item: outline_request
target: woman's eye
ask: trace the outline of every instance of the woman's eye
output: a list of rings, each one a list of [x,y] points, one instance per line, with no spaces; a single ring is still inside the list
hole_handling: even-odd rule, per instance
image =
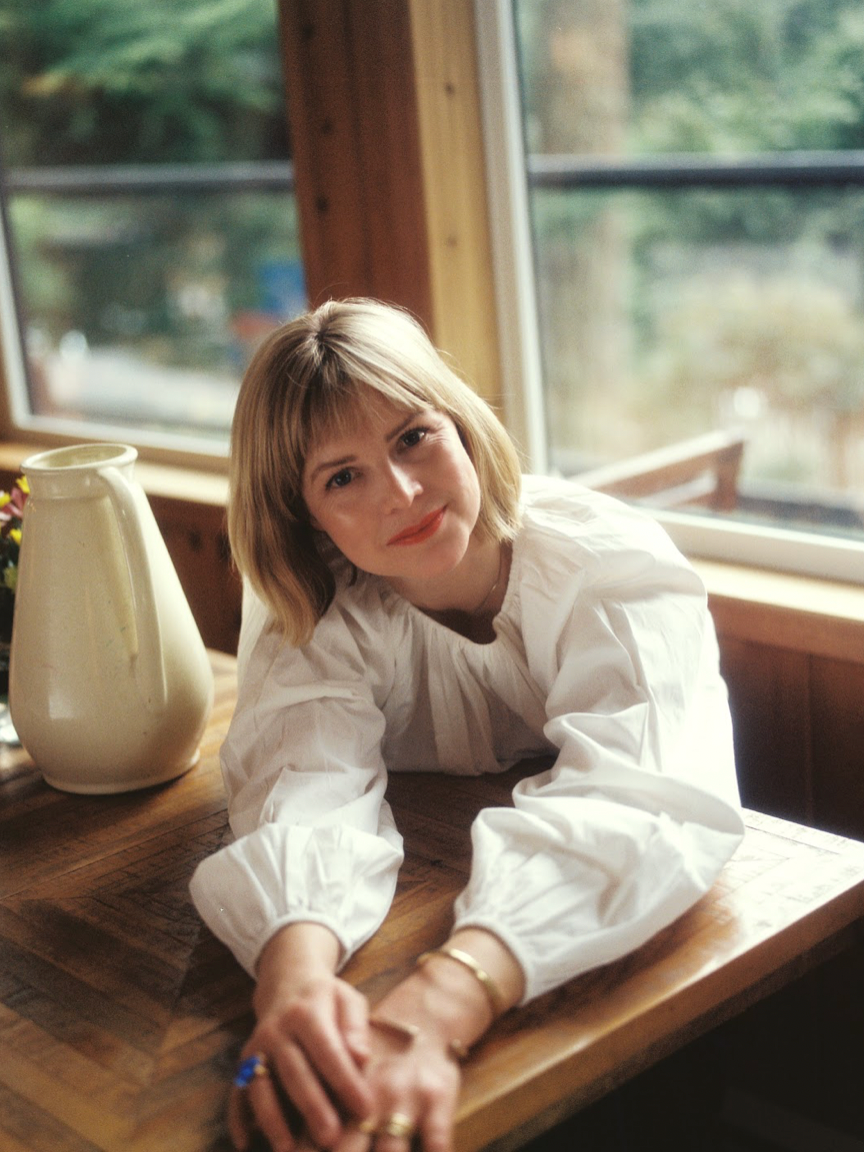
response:
[[[402,435],[402,442],[405,447],[413,447],[420,443],[425,437],[428,430],[423,427],[419,427],[408,430]]]
[[[331,476],[327,483],[326,487],[329,489],[343,488],[351,482],[352,474],[349,469],[343,469]]]

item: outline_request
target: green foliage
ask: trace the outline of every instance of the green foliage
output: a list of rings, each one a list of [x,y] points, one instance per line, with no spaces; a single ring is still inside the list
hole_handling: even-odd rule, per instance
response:
[[[3,109],[5,162],[16,167],[36,164],[211,161],[286,155],[284,103],[274,29],[276,17],[274,0],[203,0],[183,4],[171,0],[0,0],[0,31],[5,45],[0,94]]]
[[[631,0],[621,6],[628,48],[629,152],[702,152],[732,154],[778,150],[864,148],[864,7],[856,0]],[[586,56],[604,50],[604,42],[591,40],[590,22],[596,10],[585,0],[519,0],[516,5],[524,102],[530,148],[543,138],[542,124],[548,113],[550,91],[563,82],[551,45],[565,19],[580,31]]]
[[[864,40],[864,13],[858,0],[698,0],[683,5],[674,0],[630,0],[632,147],[637,152],[699,151],[733,153],[796,149],[854,148],[864,146],[864,74],[860,65]]]
[[[10,168],[208,163],[289,158],[289,147],[273,0],[0,0],[0,35],[4,48],[4,66],[0,73],[0,131],[4,165]],[[234,374],[238,370],[234,319],[237,314],[262,308],[261,269],[274,263],[293,267],[300,261],[293,199],[285,194],[207,191],[151,195],[47,196],[19,193],[8,200],[24,318],[34,340],[50,350],[70,330],[83,332],[91,346],[124,347],[144,359]]]
[[[864,190],[852,188],[711,188],[680,190],[533,191],[531,198],[547,356],[555,447],[618,455],[686,437],[715,424],[746,396],[771,415],[760,425],[768,430],[760,466],[790,473],[790,458],[779,459],[769,425],[779,417],[806,427],[811,448],[821,439],[836,460],[864,404],[864,318],[861,305],[864,262]],[[516,0],[528,150],[542,150],[557,141],[586,140],[599,156],[702,155],[733,157],[780,152],[864,149],[864,7],[859,0]],[[585,115],[586,108],[599,109],[606,127],[592,139],[566,120]],[[616,362],[577,326],[590,307],[595,330],[619,351]],[[627,43],[623,67],[604,67],[612,45]],[[585,434],[590,414],[594,440]]]

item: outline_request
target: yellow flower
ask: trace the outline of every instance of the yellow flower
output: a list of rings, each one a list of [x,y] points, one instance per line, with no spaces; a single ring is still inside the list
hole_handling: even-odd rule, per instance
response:
[[[5,507],[11,500],[11,495],[4,491],[0,491],[0,508]]]
[[[16,484],[19,489],[24,493],[29,495],[30,492],[29,483],[25,476],[21,476],[16,480]]]
[[[16,543],[20,545],[21,541],[22,534],[20,528],[13,528],[9,530],[8,536]]]

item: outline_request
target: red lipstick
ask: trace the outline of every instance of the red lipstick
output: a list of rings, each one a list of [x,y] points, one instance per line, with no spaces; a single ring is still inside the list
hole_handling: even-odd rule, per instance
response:
[[[446,507],[442,507],[423,518],[420,522],[405,529],[395,535],[387,542],[387,546],[396,545],[400,546],[420,543],[431,537],[438,529],[444,518]]]

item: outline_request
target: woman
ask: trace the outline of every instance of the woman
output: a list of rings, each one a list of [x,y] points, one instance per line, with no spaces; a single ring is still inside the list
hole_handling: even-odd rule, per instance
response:
[[[280,329],[257,352],[243,382],[232,434],[229,535],[247,590],[239,655],[239,700],[222,756],[235,842],[200,864],[191,885],[201,916],[256,978],[256,1018],[228,1109],[234,1144],[244,1149],[258,1127],[275,1149],[291,1149],[301,1139],[323,1148],[403,1152],[415,1135],[427,1152],[448,1152],[459,1079],[458,1061],[502,1012],[641,945],[704,894],[742,837],[725,688],[719,676],[716,643],[701,582],[650,517],[562,480],[521,477],[516,452],[493,413],[445,364],[416,323],[400,311],[368,300],[328,303]],[[454,930],[373,1008],[336,973],[378,928],[391,902],[403,850],[384,795],[388,771],[495,772],[540,753],[557,755],[554,766],[516,786],[513,807],[485,810],[474,823],[472,875],[454,908]]]

